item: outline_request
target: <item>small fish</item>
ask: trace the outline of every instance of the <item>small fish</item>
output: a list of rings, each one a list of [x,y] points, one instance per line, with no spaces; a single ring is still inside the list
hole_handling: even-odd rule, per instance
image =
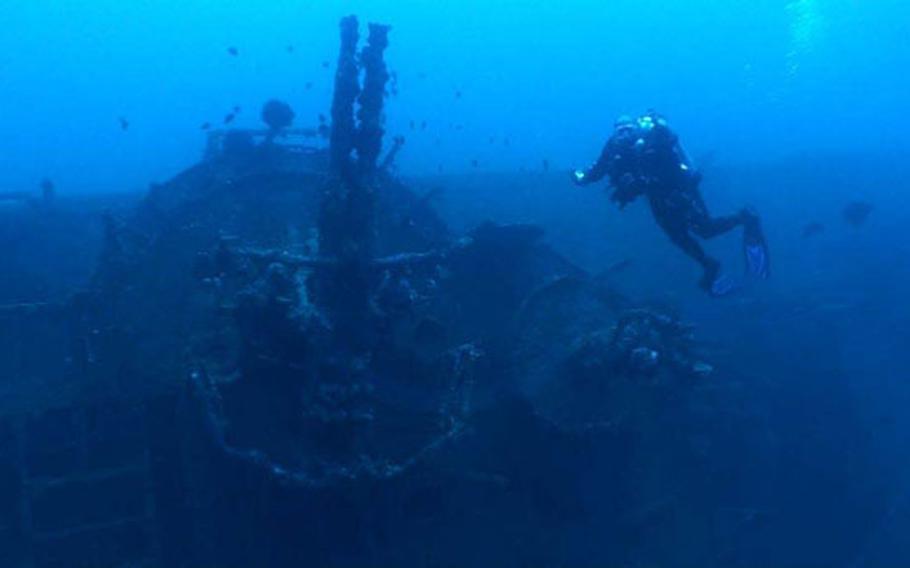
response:
[[[856,228],[860,227],[866,222],[874,207],[871,203],[860,201],[850,203],[843,209],[842,214],[844,221],[848,224]]]
[[[495,138],[494,136],[490,136],[489,139],[489,144],[495,144]]]
[[[286,48],[286,52],[290,54],[295,52],[295,46],[291,45],[288,45]]]
[[[313,82],[309,82],[305,83],[305,91],[306,89],[308,91],[312,89],[314,85]]]
[[[507,147],[510,147],[511,143],[509,138],[505,138],[503,141],[503,145]]]
[[[204,122],[200,127],[201,130],[206,131],[210,129],[211,127],[211,123],[209,122]]]
[[[327,122],[327,118],[325,114],[319,114],[318,119],[321,124],[325,124]]]
[[[427,77],[427,73],[422,71],[418,73],[418,79],[423,80],[425,80]]]
[[[542,167],[544,172],[549,172],[550,168],[550,163],[548,159],[544,159],[542,162]]]
[[[428,125],[427,121],[422,121],[420,127],[421,125],[421,130],[426,130]]]
[[[235,115],[240,113],[241,112],[241,108],[239,105],[235,105],[233,108],[233,112]]]
[[[460,90],[456,90],[455,93],[455,98],[457,99],[461,99],[463,95],[462,91]]]
[[[416,125],[415,121],[411,120],[409,124],[410,130],[412,130],[412,131],[416,129]]]
[[[235,57],[239,56],[239,50],[235,47],[232,46],[227,49],[227,52],[230,56]]]
[[[330,65],[329,61],[323,61],[321,65],[323,69],[327,69],[331,66]]]
[[[479,167],[479,161],[476,159],[475,159],[471,161],[471,163],[472,167],[476,169],[477,168]]]
[[[817,235],[824,232],[825,226],[818,222],[811,222],[804,226],[802,232],[802,238],[807,239]]]
[[[119,117],[118,120],[121,130],[126,131],[129,129],[130,125],[129,121],[123,117]]]
[[[229,113],[224,117],[223,122],[225,124],[229,124],[234,121],[235,117],[235,113]]]

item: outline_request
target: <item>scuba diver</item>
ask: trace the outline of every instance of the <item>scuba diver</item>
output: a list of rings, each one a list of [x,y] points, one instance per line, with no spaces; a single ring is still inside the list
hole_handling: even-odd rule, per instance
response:
[[[762,280],[770,276],[768,251],[758,216],[747,208],[734,215],[711,217],[698,188],[702,176],[695,169],[679,142],[677,135],[670,129],[665,119],[652,110],[636,120],[623,115],[616,122],[614,131],[597,162],[587,171],[574,171],[573,181],[581,187],[608,177],[613,190],[611,198],[621,209],[642,195],[647,198],[654,218],[673,243],[702,266],[704,274],[699,284],[706,292],[715,297],[727,295],[736,289],[735,280],[722,275],[719,262],[707,255],[693,235],[706,240],[724,234],[741,225],[744,229],[744,251],[747,273]]]

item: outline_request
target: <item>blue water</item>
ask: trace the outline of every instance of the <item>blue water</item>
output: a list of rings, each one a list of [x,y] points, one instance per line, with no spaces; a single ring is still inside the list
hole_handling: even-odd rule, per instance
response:
[[[208,120],[216,124],[236,105],[243,107],[237,125],[258,125],[257,108],[271,96],[293,101],[301,123],[312,123],[329,106],[332,71],[321,66],[336,55],[336,20],[349,13],[395,26],[388,60],[398,75],[400,96],[389,104],[389,130],[409,134],[409,121],[428,121],[428,132],[412,133],[413,143],[402,164],[407,172],[465,171],[476,158],[483,169],[504,170],[538,166],[543,159],[566,169],[598,151],[615,115],[657,107],[679,126],[694,156],[713,154],[719,160],[754,162],[819,151],[898,152],[905,144],[908,46],[904,40],[905,6],[895,0],[857,2],[849,0],[695,1],[532,2],[467,0],[459,3],[380,1],[312,1],[232,2],[163,0],[156,2],[7,0],[1,5],[6,29],[0,37],[0,118],[7,134],[0,143],[0,186],[29,187],[46,174],[61,180],[61,190],[82,191],[141,188],[151,179],[161,180],[195,160],[203,138],[197,127]],[[128,117],[132,128],[124,135],[116,119]],[[227,55],[230,46],[238,49],[238,58]],[[511,145],[489,144],[490,137]]]
[[[907,417],[910,320],[909,162],[910,6],[896,0],[559,0],[463,0],[455,1],[381,0],[0,0],[0,192],[37,192],[42,179],[51,178],[60,197],[138,193],[200,161],[206,138],[202,123],[218,126],[239,106],[233,126],[258,129],[261,104],[275,97],[293,105],[299,126],[316,126],[331,104],[340,17],[350,14],[392,25],[387,62],[397,79],[386,105],[388,135],[408,138],[398,164],[401,179],[446,187],[438,210],[456,233],[490,220],[541,224],[547,243],[591,274],[630,258],[631,267],[614,278],[615,287],[633,300],[663,305],[695,324],[713,363],[724,370],[717,388],[750,394],[741,406],[712,410],[739,414],[748,438],[726,458],[741,469],[716,471],[716,483],[738,497],[711,510],[719,531],[710,555],[700,556],[676,533],[653,545],[660,550],[680,549],[685,565],[910,566],[910,547],[902,540],[910,526],[910,421]],[[772,256],[773,277],[721,302],[708,299],[695,287],[699,269],[658,230],[642,202],[620,213],[597,187],[572,188],[567,173],[596,159],[617,115],[643,112],[653,107],[665,114],[705,175],[704,195],[712,212],[726,213],[749,203],[761,212]],[[737,274],[741,267],[738,234],[711,243],[707,248]],[[857,200],[874,205],[868,221],[856,228],[843,221],[842,208]],[[38,301],[55,288],[24,290],[7,283],[20,300]],[[565,539],[570,565],[580,562],[582,537]],[[801,234],[808,223],[824,224],[824,232],[805,240]],[[743,548],[723,557],[727,537]],[[449,565],[429,556],[412,565]],[[581,526],[577,535],[595,536],[597,527]],[[532,557],[514,565],[537,565]]]

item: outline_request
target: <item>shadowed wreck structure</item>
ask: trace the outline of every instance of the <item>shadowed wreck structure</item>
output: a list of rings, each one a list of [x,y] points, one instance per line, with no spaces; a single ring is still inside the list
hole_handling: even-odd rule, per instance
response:
[[[0,429],[0,546],[6,566],[505,566],[661,564],[714,557],[719,565],[735,565],[737,550],[717,547],[718,530],[742,531],[724,540],[747,548],[760,512],[728,505],[723,480],[735,478],[736,454],[761,452],[762,441],[745,439],[740,416],[714,411],[713,390],[693,391],[712,371],[699,357],[693,330],[666,313],[636,306],[550,249],[535,226],[485,224],[466,235],[453,235],[429,205],[381,165],[387,69],[383,59],[390,29],[374,24],[358,55],[358,21],[352,17],[342,21],[329,148],[227,143],[168,183],[154,187],[123,221],[106,217],[99,262],[87,289],[60,303],[5,306],[0,313],[4,338],[27,338],[0,363],[6,384]],[[684,489],[716,484],[699,496]]]

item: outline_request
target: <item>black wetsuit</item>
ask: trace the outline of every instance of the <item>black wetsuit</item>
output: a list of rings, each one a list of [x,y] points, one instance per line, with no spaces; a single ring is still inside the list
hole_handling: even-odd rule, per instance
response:
[[[709,288],[719,273],[719,263],[707,255],[693,235],[706,240],[728,232],[746,221],[745,213],[714,218],[710,215],[698,188],[700,176],[692,167],[676,136],[662,118],[647,115],[638,121],[620,125],[608,141],[598,161],[577,180],[582,185],[596,182],[608,176],[614,191],[610,197],[622,208],[640,196],[647,197],[654,217],[658,224],[674,243],[703,267],[706,273],[701,285]]]

